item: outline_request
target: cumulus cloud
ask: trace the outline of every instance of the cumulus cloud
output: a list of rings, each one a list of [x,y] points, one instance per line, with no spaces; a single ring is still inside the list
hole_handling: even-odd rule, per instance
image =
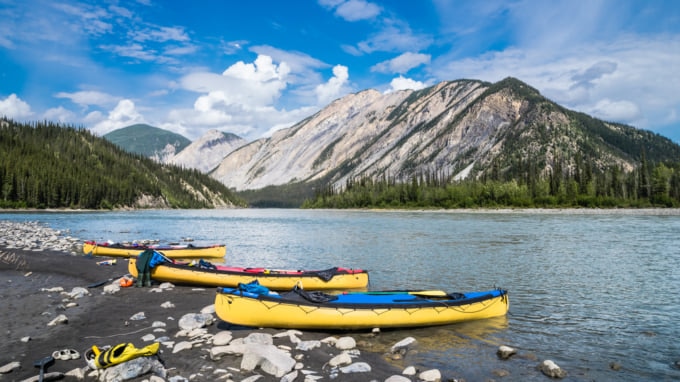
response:
[[[421,65],[429,65],[431,57],[429,54],[425,54],[409,52],[406,52],[390,60],[384,61],[371,67],[371,71],[382,73],[396,73],[405,74],[410,70]]]
[[[3,100],[0,100],[0,115],[10,118],[15,119],[20,119],[24,118],[29,117],[33,114],[30,107],[28,103],[25,102],[16,96],[16,94],[12,94]]]
[[[402,90],[406,90],[408,89],[413,90],[417,90],[422,89],[428,86],[426,83],[399,76],[399,77],[393,79],[390,83],[390,88],[386,93]]]
[[[333,68],[333,76],[327,82],[316,86],[315,91],[319,105],[325,105],[337,98],[346,94],[348,91],[347,85],[349,77],[348,68],[342,65],[338,65]]]
[[[42,115],[45,120],[57,121],[63,123],[74,123],[77,119],[76,114],[69,110],[61,106],[49,109]]]
[[[181,78],[178,85],[183,89],[201,94],[195,100],[192,108],[178,108],[169,112],[167,120],[172,121],[163,125],[181,133],[191,139],[201,136],[204,131],[215,128],[241,135],[271,130],[275,126],[289,126],[310,114],[310,108],[302,107],[289,111],[277,108],[277,104],[281,97],[283,91],[287,88],[291,70],[286,62],[275,63],[270,56],[260,54],[252,64],[240,61],[230,66],[220,74],[202,71],[189,74]]]
[[[109,112],[107,117],[97,122],[92,129],[93,132],[97,134],[102,135],[120,128],[139,123],[145,123],[143,116],[136,110],[134,102],[128,99],[124,99],[119,101],[115,108]],[[102,114],[91,114],[87,117],[94,118]]]

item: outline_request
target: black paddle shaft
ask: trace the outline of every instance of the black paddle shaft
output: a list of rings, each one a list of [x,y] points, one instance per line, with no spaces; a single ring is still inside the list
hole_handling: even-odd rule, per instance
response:
[[[52,365],[55,361],[55,359],[51,356],[49,356],[34,362],[34,366],[40,368],[39,381],[40,382],[44,381],[44,372],[46,368]]]

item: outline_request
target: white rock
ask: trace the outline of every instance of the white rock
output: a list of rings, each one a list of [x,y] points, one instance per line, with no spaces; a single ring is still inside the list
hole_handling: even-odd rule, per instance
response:
[[[352,363],[352,360],[350,355],[344,352],[334,357],[330,360],[329,359],[328,364],[332,367],[336,367],[342,365],[348,365]]]
[[[222,356],[227,355],[242,355],[246,350],[246,345],[242,344],[234,344],[232,340],[232,343],[228,345],[224,346],[217,346],[210,349],[210,358],[213,360],[219,360]]]
[[[411,382],[411,379],[407,377],[399,375],[392,375],[385,380],[385,382]]]
[[[90,295],[90,293],[86,288],[80,287],[74,287],[71,292],[67,294],[70,298],[74,299],[78,299]]]
[[[21,338],[21,342],[24,342],[25,343],[30,341],[31,339],[31,337],[30,336],[26,336]]]
[[[63,287],[54,287],[50,288],[41,288],[41,291],[44,292],[53,293],[62,292],[64,291]]]
[[[280,380],[280,382],[292,382],[296,379],[298,375],[298,371],[296,370],[295,370],[283,376]]]
[[[321,341],[315,340],[311,340],[307,341],[301,341],[297,343],[296,348],[298,350],[304,351],[308,351],[321,346]]]
[[[335,348],[342,350],[347,350],[352,349],[356,347],[356,342],[354,338],[346,336],[347,337],[343,337],[339,338],[335,344]]]
[[[502,359],[507,359],[511,356],[515,354],[516,354],[516,350],[513,348],[506,346],[500,346],[497,352],[497,355]]]
[[[68,319],[65,315],[61,314],[59,315],[47,324],[49,326],[55,326],[59,324],[63,324],[68,323]]]
[[[159,286],[160,289],[169,289],[174,288],[174,286],[173,284],[168,282],[163,282],[165,283],[161,283]]]
[[[257,333],[252,333],[243,339],[243,343],[248,344],[252,344],[273,345],[273,336],[267,333],[263,333],[255,332]]]
[[[152,327],[155,328],[163,328],[167,326],[166,323],[165,323],[161,321],[155,321],[152,323]]]
[[[200,313],[205,314],[214,314],[216,313],[214,304],[211,304],[201,309]]]
[[[145,313],[143,312],[138,312],[129,318],[129,319],[134,321],[135,320],[142,320],[146,319]]]
[[[265,372],[278,378],[280,378],[292,370],[296,362],[291,356],[272,345],[250,344],[246,344],[246,350],[243,355],[241,363],[241,369],[249,371],[253,370],[258,366]]]
[[[417,371],[415,367],[413,366],[407,366],[402,372],[403,375],[413,376],[416,375]]]
[[[77,368],[69,371],[64,374],[65,377],[74,378],[77,380],[84,380],[85,378],[85,370],[88,368]]]
[[[114,294],[120,291],[120,285],[118,284],[109,284],[105,286],[104,286],[102,294]]]
[[[549,377],[554,378],[562,378],[566,377],[567,373],[551,360],[544,360],[539,366],[539,370],[544,374]]]
[[[214,319],[212,314],[202,314],[191,313],[183,315],[180,319],[178,323],[181,330],[190,330],[198,328],[202,328],[209,325],[213,323]]]
[[[163,308],[169,309],[170,308],[174,308],[175,306],[172,302],[168,301],[165,302],[160,305]]]
[[[146,342],[153,341],[156,337],[152,334],[146,334],[148,335],[144,335],[141,339]]]
[[[339,369],[342,373],[347,374],[352,373],[369,372],[371,371],[371,367],[368,363],[362,362],[356,362],[358,363],[353,363],[347,366],[343,367]]]
[[[1,367],[0,368],[0,374],[5,374],[10,372],[21,367],[21,365],[19,362],[15,361],[13,362],[11,362]]]
[[[184,341],[182,341],[174,345],[172,353],[177,353],[184,350],[188,350],[192,348],[193,346],[192,342]]]
[[[417,343],[416,339],[412,337],[408,337],[404,339],[393,345],[390,350],[391,353],[395,353],[407,348]]]
[[[240,381],[243,382],[254,382],[264,377],[261,375],[255,375],[251,376]]]
[[[432,369],[421,372],[418,376],[418,378],[423,381],[428,382],[437,382],[441,381],[441,374],[439,370],[437,369]]]
[[[232,333],[229,331],[221,331],[214,335],[212,339],[212,344],[215,346],[221,346],[229,344],[231,341],[233,337],[232,338]]]

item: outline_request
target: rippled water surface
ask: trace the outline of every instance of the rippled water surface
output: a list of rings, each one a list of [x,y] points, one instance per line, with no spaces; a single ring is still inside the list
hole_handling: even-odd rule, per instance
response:
[[[168,242],[191,236],[197,244],[226,243],[228,248],[225,262],[232,265],[315,269],[339,266],[370,269],[372,289],[444,289],[450,291],[483,290],[498,286],[510,291],[510,314],[506,317],[434,328],[383,332],[374,342],[377,347],[390,345],[406,336],[416,337],[420,351],[404,361],[441,369],[445,376],[474,380],[490,378],[489,369],[509,369],[511,379],[546,380],[533,369],[542,359],[552,359],[569,373],[567,380],[680,380],[680,372],[674,364],[680,360],[680,331],[677,324],[680,313],[680,216],[646,212],[609,214],[504,212],[471,213],[425,212],[321,211],[261,209],[206,211],[149,211],[94,213],[0,213],[0,220],[41,221],[56,229],[69,229],[72,235],[84,240],[113,240],[158,239]],[[495,349],[502,344],[518,348],[520,357],[504,362],[495,358]],[[610,369],[612,361],[622,367],[618,372]]]

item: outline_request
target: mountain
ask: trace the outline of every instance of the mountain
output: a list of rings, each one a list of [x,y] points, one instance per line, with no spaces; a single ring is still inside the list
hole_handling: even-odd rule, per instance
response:
[[[161,164],[142,155],[129,153],[105,139],[95,136],[88,130],[47,122],[28,124],[0,118],[0,182],[2,193],[0,208],[71,208],[94,209],[129,208],[218,208],[244,206],[244,202],[218,181],[196,170]]]
[[[271,136],[250,143],[230,153],[210,175],[235,190],[253,190],[271,186],[298,183],[331,183],[337,188],[358,177],[387,177],[400,181],[407,181],[415,175],[427,173],[474,179],[490,176],[501,179],[511,179],[527,173],[529,168],[539,176],[547,176],[558,171],[571,171],[586,162],[595,172],[615,166],[629,172],[644,159],[655,162],[680,159],[680,147],[668,139],[647,131],[620,124],[601,121],[584,114],[568,110],[542,96],[537,90],[513,77],[494,83],[470,80],[447,81],[419,91],[401,91],[385,94],[370,89],[338,99],[314,115],[289,128],[278,131]]]
[[[246,140],[234,134],[221,132],[213,129],[209,131],[200,138],[190,144],[175,155],[167,159],[165,163],[169,163],[189,168],[193,168],[206,173],[218,166],[224,157],[236,149],[246,144]]]
[[[191,141],[183,136],[166,130],[144,124],[135,124],[107,133],[102,137],[131,153],[136,153],[155,160],[161,163],[165,163],[168,158],[172,157],[189,145]]]

